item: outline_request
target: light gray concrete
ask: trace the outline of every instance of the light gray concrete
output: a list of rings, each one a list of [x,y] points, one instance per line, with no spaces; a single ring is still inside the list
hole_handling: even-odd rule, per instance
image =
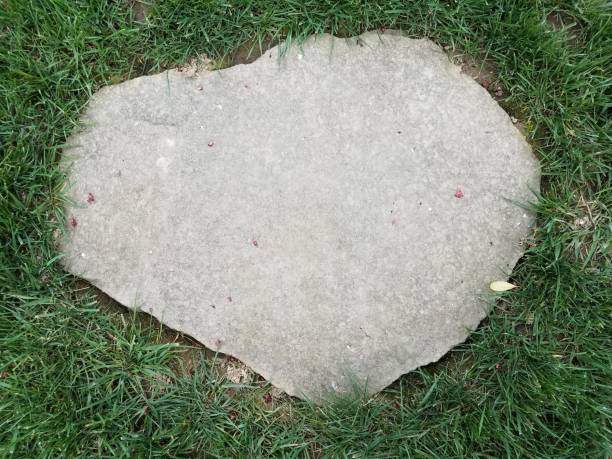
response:
[[[64,162],[71,165],[69,194],[76,204],[67,209],[68,229],[63,245],[67,270],[92,282],[124,305],[149,312],[165,324],[190,335],[212,349],[235,356],[287,393],[319,400],[334,392],[347,392],[353,383],[366,384],[370,393],[380,390],[404,373],[438,359],[467,336],[486,314],[489,282],[506,278],[521,254],[520,239],[529,234],[531,215],[510,201],[530,201],[539,186],[538,165],[527,143],[489,94],[452,64],[441,50],[429,41],[368,33],[357,39],[335,39],[325,34],[311,39],[300,48],[293,47],[279,64],[277,47],[252,63],[189,78],[175,71],[136,79],[99,91],[83,119],[88,127],[73,137]]]

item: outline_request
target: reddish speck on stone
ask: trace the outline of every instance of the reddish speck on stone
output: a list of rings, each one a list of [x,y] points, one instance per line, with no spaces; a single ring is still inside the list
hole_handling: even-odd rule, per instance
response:
[[[231,295],[227,297],[227,301],[231,303],[233,300]]]
[[[222,340],[220,339],[216,339],[214,343],[217,348],[221,347],[222,343]]]
[[[200,85],[199,85],[195,88],[199,91],[203,91],[203,87]]]
[[[252,240],[252,245],[256,247],[258,247],[258,241],[255,239]]]
[[[94,193],[89,192],[87,195],[87,203],[89,204],[93,204],[95,202],[95,198],[93,194]]]
[[[485,79],[482,83],[482,86],[487,90],[489,89],[491,82],[489,80]]]
[[[78,224],[78,223],[75,217],[73,216],[71,217],[70,218],[69,222],[71,226],[71,227],[76,228]]]
[[[208,143],[208,147],[212,147],[214,146],[214,142],[213,141],[209,141]]]
[[[457,190],[454,195],[457,198],[462,198],[464,195],[462,191],[461,190]]]
[[[398,224],[397,223],[397,221],[395,218],[391,220],[391,224],[394,225]]]

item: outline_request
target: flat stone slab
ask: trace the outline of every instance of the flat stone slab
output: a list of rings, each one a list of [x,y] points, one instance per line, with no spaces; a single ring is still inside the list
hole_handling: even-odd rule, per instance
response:
[[[281,60],[275,47],[253,63],[187,77],[177,70],[139,78],[98,91],[84,116],[85,129],[75,134],[65,155],[73,204],[67,210],[67,233],[63,245],[65,269],[90,281],[122,304],[151,313],[163,323],[192,336],[212,349],[235,356],[287,393],[320,401],[331,394],[351,392],[355,385],[367,386],[368,393],[379,391],[401,375],[438,359],[467,336],[487,314],[490,281],[505,280],[522,252],[520,240],[529,234],[532,216],[515,203],[531,201],[539,187],[539,166],[526,142],[506,114],[480,85],[464,75],[433,42],[388,34],[366,33],[358,38],[340,39],[323,34],[291,48]]]

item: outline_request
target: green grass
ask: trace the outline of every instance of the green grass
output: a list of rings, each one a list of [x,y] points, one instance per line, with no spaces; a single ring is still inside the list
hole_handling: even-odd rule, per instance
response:
[[[5,0],[0,3],[0,335],[0,457],[353,457],[507,457],[594,458],[612,456],[611,418],[612,208],[610,173],[612,154],[612,15],[604,1],[468,0],[457,1],[259,0],[161,0],[146,21],[137,21],[123,0]],[[345,36],[380,27],[403,29],[414,37],[426,37],[492,64],[505,93],[500,103],[523,124],[543,167],[543,190],[536,231],[512,277],[522,288],[504,296],[477,332],[443,361],[407,375],[377,397],[317,407],[295,400],[280,400],[272,407],[261,400],[268,389],[261,383],[235,388],[211,371],[211,361],[203,358],[192,374],[178,371],[178,347],[161,341],[155,330],[125,316],[100,311],[93,295],[79,292],[75,280],[60,270],[53,231],[62,227],[62,175],[57,163],[63,146],[89,96],[101,86],[177,65],[202,52],[221,63],[243,44],[281,38],[298,41],[311,33],[326,31]],[[562,18],[563,28],[552,27],[550,18]]]

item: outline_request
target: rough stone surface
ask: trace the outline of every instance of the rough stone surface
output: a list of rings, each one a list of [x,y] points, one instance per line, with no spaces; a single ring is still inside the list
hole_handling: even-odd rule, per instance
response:
[[[539,186],[538,164],[526,142],[488,92],[462,73],[434,43],[387,34],[367,33],[358,38],[338,39],[325,35],[310,38],[302,47],[292,47],[280,61],[276,47],[253,63],[189,77],[174,71],[136,79],[99,91],[83,118],[87,127],[73,137],[64,162],[70,165],[69,193],[75,204],[67,209],[67,235],[63,243],[65,268],[86,279],[123,304],[150,313],[169,326],[190,335],[212,349],[235,356],[287,393],[319,400],[365,383],[370,394],[383,388],[404,373],[436,360],[467,337],[487,313],[488,283],[506,278],[521,254],[520,239],[529,234],[531,216],[513,202],[530,202]]]

